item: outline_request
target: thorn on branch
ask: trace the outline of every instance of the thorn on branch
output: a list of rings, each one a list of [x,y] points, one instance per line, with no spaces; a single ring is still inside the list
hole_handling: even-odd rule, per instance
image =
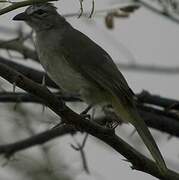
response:
[[[173,136],[172,135],[168,135],[167,139],[168,141],[172,139]]]
[[[59,128],[61,126],[65,125],[65,123],[63,122],[61,122],[57,124],[53,127],[52,128],[52,129]]]
[[[23,79],[22,75],[18,74],[18,75],[14,77],[13,86],[13,92],[15,92],[15,90],[16,84],[17,84],[22,81],[23,81]]]
[[[8,48],[7,51],[7,55],[8,55],[11,60],[13,57],[11,54],[11,52]]]
[[[127,159],[122,159],[122,161],[129,162],[131,162]]]
[[[179,108],[179,103],[175,103],[171,104],[168,108],[165,108],[166,111],[175,110],[177,110],[178,112]]]
[[[13,82],[13,93],[15,93],[16,87],[16,82]]]
[[[14,161],[18,161],[17,157],[16,159],[14,155],[9,157],[6,157],[6,154],[4,157],[6,158],[4,162],[2,162],[1,166],[4,167],[8,165],[10,161],[11,162]]]
[[[46,85],[46,71],[43,75],[42,82],[42,86],[46,88],[47,88]],[[45,107],[46,108],[45,104],[42,104],[42,115],[45,111]]]
[[[129,136],[130,137],[131,137],[136,133],[136,129],[134,129]]]
[[[7,160],[7,161],[12,159],[12,158],[14,155],[14,151],[10,148],[8,149],[7,147],[5,154],[4,152],[4,156]]]
[[[92,106],[90,104],[85,110],[80,113],[80,115],[85,115],[91,110]]]

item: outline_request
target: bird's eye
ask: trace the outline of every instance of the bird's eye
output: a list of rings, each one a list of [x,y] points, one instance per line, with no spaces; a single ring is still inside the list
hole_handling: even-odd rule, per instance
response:
[[[46,13],[46,11],[45,11],[41,9],[40,9],[35,12],[39,15],[47,14]]]

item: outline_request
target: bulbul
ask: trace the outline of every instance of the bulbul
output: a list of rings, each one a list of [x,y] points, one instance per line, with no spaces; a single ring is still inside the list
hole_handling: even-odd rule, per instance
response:
[[[45,70],[49,75],[64,91],[74,93],[79,93],[84,101],[90,105],[98,105],[111,104],[117,115],[121,117],[123,121],[131,123],[135,128],[155,160],[159,169],[163,172],[165,172],[167,168],[163,158],[151,134],[142,118],[138,114],[134,101],[134,94],[128,85],[125,79],[107,52],[85,35],[72,27],[61,15],[57,13],[56,9],[51,3],[47,3],[43,4],[36,4],[29,7],[24,12],[17,15],[12,19],[24,21],[34,30],[36,35],[35,42],[38,55],[41,63]]]

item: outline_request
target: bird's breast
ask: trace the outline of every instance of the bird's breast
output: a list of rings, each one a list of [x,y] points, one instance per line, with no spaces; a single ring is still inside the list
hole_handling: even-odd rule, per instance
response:
[[[40,61],[40,62],[47,73],[54,82],[65,91],[72,93],[78,93],[82,96],[80,97],[89,104],[100,104],[107,101],[107,95],[95,84],[89,80],[84,77],[81,73],[75,70],[68,62],[63,54],[60,50],[59,43],[55,44],[55,40],[54,39],[53,43],[46,38],[45,36],[43,39],[38,37],[35,41],[36,45],[36,47]]]
[[[78,72],[70,66],[64,56],[58,51],[58,53],[54,52],[55,51],[49,49],[44,51],[43,50],[39,50],[39,58],[42,65],[47,73],[51,78],[52,80],[56,82],[56,84],[66,91],[77,93],[78,93],[82,90],[80,89],[86,88],[89,86],[90,86],[87,80]]]

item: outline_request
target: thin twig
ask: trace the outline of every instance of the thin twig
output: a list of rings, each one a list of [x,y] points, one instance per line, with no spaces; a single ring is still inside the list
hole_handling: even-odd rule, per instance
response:
[[[76,139],[74,137],[74,139],[76,143],[76,145],[71,144],[71,146],[74,150],[79,151],[81,156],[83,167],[86,173],[89,174],[90,173],[86,157],[84,150],[85,145],[88,135],[89,134],[86,134],[84,139],[83,140],[82,144],[78,143]]]
[[[80,18],[83,14],[83,0],[79,0],[80,6],[80,15],[79,13],[78,18]]]
[[[159,74],[163,73],[165,74],[172,75],[179,74],[179,67],[176,66],[170,67],[158,65],[148,65],[136,63],[129,63],[131,64],[123,63],[117,63],[117,67],[118,65],[119,69],[123,69],[129,71],[143,72],[150,73],[154,73]]]
[[[92,18],[93,13],[94,15],[95,7],[95,0],[92,0],[92,8],[90,13],[89,18]]]
[[[132,163],[132,168],[141,171],[145,172],[163,180],[168,180],[170,179],[175,180],[179,180],[179,174],[173,171],[168,169],[165,174],[161,173],[156,164],[151,160],[147,158],[132,147],[116,135],[111,130],[104,128],[93,122],[85,119],[74,112],[65,105],[63,101],[59,100],[47,89],[35,83],[13,69],[1,63],[0,64],[0,76],[2,77],[11,83],[15,81],[17,86],[34,95],[39,97],[39,98],[43,99],[49,108],[62,118],[62,120],[68,124],[72,124],[78,127],[84,131],[98,138],[113,148],[120,153]],[[3,149],[6,147],[4,145],[3,148],[0,148],[0,152],[4,153]]]
[[[2,15],[12,11],[19,8],[34,4],[35,3],[43,3],[51,1],[57,1],[55,0],[25,0],[27,1],[15,2],[7,7],[4,8],[0,10],[0,15]]]
[[[8,66],[13,68],[17,70],[19,72],[31,79],[40,84],[41,84],[43,76],[44,76],[44,72],[42,71],[36,70],[30,67],[23,65],[19,63],[17,63],[14,61],[12,61],[8,59],[6,59],[0,56],[0,63],[2,63],[8,65]],[[47,76],[46,77],[46,85],[53,88],[58,89],[60,88]]]
[[[73,133],[75,132],[74,127],[69,125],[62,125],[62,126],[49,130],[42,132],[37,135],[34,135],[30,137],[23,140],[17,142],[4,145],[0,145],[0,154],[4,154],[7,158],[9,158],[15,153],[22,150],[32,147],[36,145],[39,145],[44,143],[48,141],[57,137],[62,136],[66,134]]]
[[[82,11],[84,12],[80,15],[86,17],[90,17],[89,14],[92,14],[93,16],[96,15],[103,15],[102,17],[104,17],[104,14],[111,12],[118,11],[119,11],[121,7],[122,9],[127,5],[122,5],[120,4],[112,6],[108,6],[108,7],[95,10],[95,6],[93,5],[95,5],[95,1],[93,0],[92,1],[92,9],[89,11]],[[67,18],[78,16],[79,16],[79,13],[74,12],[74,13],[63,14],[61,15]]]
[[[171,20],[171,21],[176,23],[179,24],[179,18],[176,17],[170,14],[163,10],[160,10],[156,8],[148,3],[142,0],[134,0],[139,3],[144,7],[153,12],[169,20]]]

